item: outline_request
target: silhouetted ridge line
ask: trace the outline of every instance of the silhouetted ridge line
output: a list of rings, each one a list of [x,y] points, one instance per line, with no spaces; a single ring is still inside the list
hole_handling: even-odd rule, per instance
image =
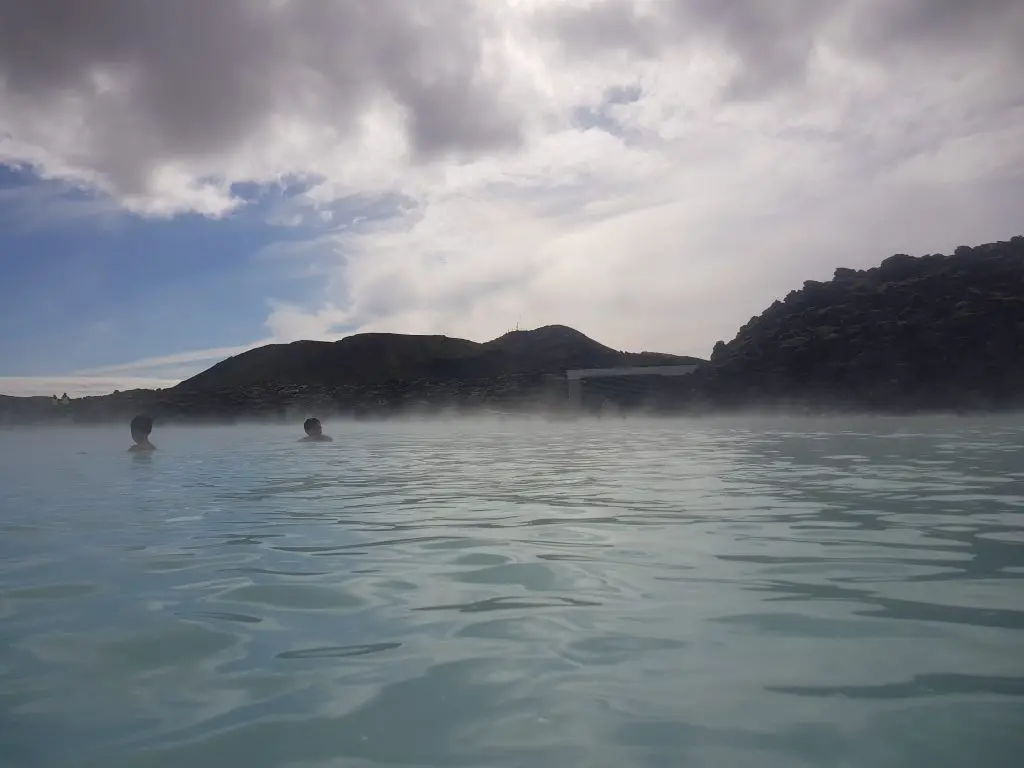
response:
[[[303,341],[265,346],[231,357],[169,390],[138,390],[58,402],[52,398],[0,397],[0,424],[69,420],[84,422],[109,420],[144,411],[158,418],[228,420],[250,417],[292,419],[317,414],[377,415],[488,412],[529,412],[553,414],[612,403],[624,408],[659,413],[695,413],[740,409],[834,409],[899,412],[930,410],[995,410],[1024,408],[1024,236],[957,250],[951,255],[891,256],[872,269],[836,269],[830,281],[809,281],[743,325],[731,342],[717,342],[710,361],[650,352],[630,353],[615,350],[561,324],[508,332],[484,344],[440,335],[358,334],[333,342]],[[564,374],[568,369],[665,366],[697,364],[695,372],[680,376],[645,375],[580,381],[575,406]]]
[[[355,334],[335,342],[306,341],[263,346],[229,358],[178,385],[180,390],[208,390],[260,384],[329,385],[372,384],[400,381],[480,380],[501,376],[532,374],[562,374],[567,368],[660,365],[669,362],[697,362],[696,358],[616,351],[567,326],[551,325],[532,330],[512,331],[485,343],[438,335],[411,335],[380,333]]]

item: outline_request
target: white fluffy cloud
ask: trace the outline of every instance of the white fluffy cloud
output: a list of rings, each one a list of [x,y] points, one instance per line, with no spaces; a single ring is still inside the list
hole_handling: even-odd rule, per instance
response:
[[[1013,0],[944,1],[818,0],[594,0],[590,2],[455,0],[433,3],[296,0],[94,0],[0,0],[0,100],[0,161],[31,163],[40,174],[94,186],[137,214],[164,216],[190,210],[217,217],[238,205],[230,184],[298,176],[316,180],[302,204],[326,212],[351,194],[404,200],[389,218],[349,222],[318,242],[311,257],[328,267],[322,290],[305,305],[272,304],[267,324],[271,339],[331,338],[348,329],[451,334],[484,340],[518,325],[570,324],[614,347],[700,354],[802,280],[827,278],[836,266],[867,266],[896,251],[929,252],[1018,234],[1024,181],[1024,5]]]

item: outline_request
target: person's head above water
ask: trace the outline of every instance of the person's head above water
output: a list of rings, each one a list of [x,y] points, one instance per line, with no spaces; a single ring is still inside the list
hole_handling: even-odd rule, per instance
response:
[[[149,436],[152,430],[153,422],[151,417],[144,415],[137,415],[132,420],[130,424],[131,435],[136,445],[132,446],[131,450],[148,449],[152,449],[153,447],[149,440]]]
[[[331,441],[333,439],[323,433],[321,422],[316,417],[312,417],[305,420],[303,428],[307,436],[301,440],[305,442],[322,441]]]

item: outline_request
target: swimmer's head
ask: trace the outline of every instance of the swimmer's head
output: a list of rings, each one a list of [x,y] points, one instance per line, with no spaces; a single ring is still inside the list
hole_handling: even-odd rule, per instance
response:
[[[312,418],[309,418],[304,422],[303,427],[306,434],[310,436],[317,436],[322,434],[322,426],[320,421],[316,417]]]
[[[132,420],[130,424],[131,433],[133,440],[137,443],[141,443],[148,442],[148,438],[152,430],[153,422],[151,417],[144,415],[137,415]]]

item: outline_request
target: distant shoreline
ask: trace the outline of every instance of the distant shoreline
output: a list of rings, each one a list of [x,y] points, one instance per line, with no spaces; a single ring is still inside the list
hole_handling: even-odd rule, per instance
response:
[[[724,417],[897,418],[920,416],[943,417],[974,417],[1024,412],[1024,402],[1007,402],[984,406],[895,404],[885,407],[867,407],[862,404],[789,401],[711,403],[683,389],[664,390],[640,405],[603,407],[594,401],[576,407],[564,396],[553,396],[550,389],[520,389],[514,398],[488,399],[486,390],[475,389],[476,398],[436,398],[433,402],[411,397],[411,401],[373,401],[379,388],[362,389],[364,397],[347,402],[330,389],[305,389],[304,397],[291,399],[256,396],[251,392],[199,393],[171,396],[166,392],[142,390],[72,399],[66,404],[45,403],[42,408],[38,398],[1,398],[0,403],[0,427],[47,426],[83,426],[124,424],[136,413],[149,413],[161,424],[222,426],[236,424],[297,424],[310,415],[339,422],[445,421],[464,418],[497,420],[508,419],[570,423],[577,421],[636,419],[694,419]]]
[[[56,402],[51,398],[0,397],[0,426],[51,421],[91,423],[124,421],[143,411],[162,422],[288,421],[314,414],[322,418],[389,419],[405,416],[459,416],[491,411],[567,420],[579,415],[689,416],[748,413],[913,415],[926,413],[962,415],[1015,412],[1024,409],[1024,236],[956,250],[953,255],[893,255],[869,270],[837,269],[829,282],[809,280],[744,325],[730,342],[716,342],[710,360],[652,352],[633,353],[612,349],[565,325],[510,332],[484,343],[438,335],[356,334],[335,342],[304,341],[259,347],[226,359],[170,389],[128,391]],[[572,370],[589,378],[567,376]]]

